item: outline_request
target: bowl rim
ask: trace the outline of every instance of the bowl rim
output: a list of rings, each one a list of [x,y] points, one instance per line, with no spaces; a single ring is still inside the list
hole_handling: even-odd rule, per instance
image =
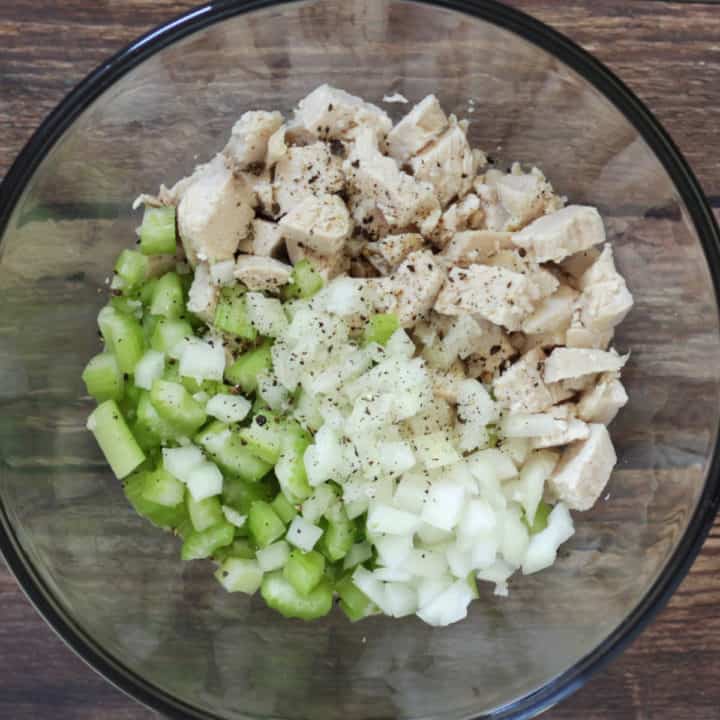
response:
[[[686,207],[704,250],[717,302],[720,285],[720,230],[707,200],[690,167],[670,137],[649,109],[611,70],[569,38],[523,12],[493,0],[405,0],[457,12],[493,24],[514,33],[564,63],[609,100],[643,138],[667,172]],[[125,74],[162,49],[190,35],[229,18],[270,7],[293,4],[303,0],[214,0],[176,17],[137,38],[91,72],[49,114],[22,149],[0,185],[0,241],[3,236],[13,210],[42,159],[78,117],[95,100]],[[720,457],[717,429],[705,485],[683,535],[661,573],[631,613],[597,647],[544,686],[485,715],[475,716],[475,720],[483,718],[524,720],[532,718],[569,696],[625,649],[665,605],[690,568],[712,526],[720,504]],[[0,497],[0,553],[32,605],[55,632],[89,666],[130,697],[171,718],[220,719],[173,696],[139,676],[102,648],[66,613],[33,566],[13,530],[5,504]]]

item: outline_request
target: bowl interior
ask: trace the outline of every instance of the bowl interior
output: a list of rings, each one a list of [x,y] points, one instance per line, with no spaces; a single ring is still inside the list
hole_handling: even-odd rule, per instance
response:
[[[103,653],[159,691],[203,713],[225,718],[459,718],[495,714],[546,684],[590,654],[627,618],[665,567],[685,531],[702,490],[716,435],[720,358],[717,305],[705,256],[685,205],[665,169],[625,116],[580,76],[549,53],[490,22],[444,8],[410,2],[317,0],[262,8],[207,27],[145,59],[89,105],[42,160],[11,215],[0,248],[0,496],[11,527],[27,559],[59,607]],[[203,563],[180,563],[179,541],[150,527],[132,513],[83,424],[92,404],[82,395],[81,368],[99,346],[94,317],[106,298],[108,273],[119,250],[132,243],[138,216],[129,209],[134,196],[180,177],[221,148],[235,118],[250,108],[291,110],[296,101],[324,81],[376,102],[397,91],[414,102],[434,92],[446,110],[471,120],[471,140],[501,163],[536,163],[570,201],[598,205],[637,305],[615,338],[618,349],[633,351],[625,375],[631,402],[611,428],[620,461],[602,502],[591,512],[576,516],[577,532],[552,570],[512,582],[510,598],[495,598],[487,585],[464,623],[436,631],[413,619],[386,621],[377,617],[352,626],[338,613],[313,625],[281,620],[255,599],[223,593]],[[397,119],[409,106],[387,105]]]

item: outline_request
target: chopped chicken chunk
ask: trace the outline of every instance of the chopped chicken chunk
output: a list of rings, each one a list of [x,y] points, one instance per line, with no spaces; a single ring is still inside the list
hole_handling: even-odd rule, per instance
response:
[[[365,129],[359,133],[351,155],[345,162],[344,167],[348,182],[356,192],[373,201],[383,214],[389,225],[394,228],[404,228],[415,223],[423,233],[430,232],[436,225],[442,213],[431,183],[420,182],[411,176],[401,171],[392,159],[385,156],[379,151],[376,138],[372,130]]]
[[[563,271],[577,282],[588,268],[596,261],[600,254],[600,249],[596,247],[591,247],[586,250],[576,253],[568,257],[559,264]]]
[[[222,155],[218,155],[213,160],[197,169],[185,190],[177,210],[178,231],[187,257],[191,264],[195,264],[198,260],[214,262],[232,258],[240,241],[248,235],[254,214],[252,193],[248,191],[246,184],[238,181],[226,165]]]
[[[593,373],[619,371],[626,363],[628,356],[620,356],[616,352],[593,349],[566,348],[556,348],[545,361],[544,378],[545,382],[554,382],[579,377]]]
[[[484,220],[484,214],[480,207],[480,199],[473,193],[468,193],[465,197],[449,206],[442,216],[438,224],[429,238],[436,249],[444,249],[456,233],[469,229],[473,230],[481,227]]]
[[[534,221],[513,236],[513,241],[520,247],[533,250],[538,262],[554,261],[559,262],[569,256],[605,241],[605,232],[602,220],[596,208],[588,206],[571,205],[539,218]]]
[[[325,255],[334,255],[341,251],[352,229],[349,213],[342,199],[336,195],[321,194],[316,196],[308,196],[281,219],[279,225],[284,236],[318,254]]]
[[[326,282],[347,271],[350,266],[350,256],[343,252],[339,252],[333,255],[322,255],[311,250],[302,244],[288,237],[286,244],[289,259],[293,265],[297,264],[300,260],[308,260],[319,273]]]
[[[281,286],[288,283],[292,267],[273,258],[248,255],[242,255],[237,259],[234,273],[235,277],[252,290],[276,290]]]
[[[286,126],[282,124],[269,138],[267,144],[267,150],[265,160],[265,164],[267,168],[271,168],[286,154],[288,147],[285,140],[286,132]]]
[[[231,137],[223,152],[234,170],[244,170],[257,163],[264,163],[268,147],[268,141],[283,123],[283,117],[279,112],[251,111],[243,114],[233,127]]]
[[[548,333],[555,331],[565,331],[569,326],[572,318],[574,306],[578,293],[569,287],[563,285],[553,294],[545,298],[537,307],[533,313],[523,322],[522,329],[526,334]],[[562,340],[557,344],[564,344]]]
[[[439,255],[448,265],[465,266],[477,263],[485,263],[502,250],[512,249],[511,233],[507,233],[487,230],[465,230],[454,234],[452,238]]]
[[[187,307],[190,311],[202,319],[208,321],[212,319],[217,301],[218,287],[211,282],[211,276],[209,267],[207,263],[201,262],[196,267],[192,283],[189,289]]]
[[[579,440],[583,440],[589,437],[590,431],[588,425],[577,417],[577,409],[571,402],[550,408],[547,412],[553,417],[562,421],[563,425],[553,432],[546,435],[533,438],[531,442],[532,447],[536,449],[555,447],[568,444]]]
[[[434,187],[441,204],[444,206],[454,198],[462,198],[471,188],[477,169],[477,162],[469,145],[465,132],[452,116],[451,125],[444,133],[411,159],[410,164],[417,180],[431,183]]]
[[[596,502],[608,481],[617,459],[608,431],[603,424],[589,424],[589,436],[568,446],[564,452],[559,463],[548,481],[549,489],[558,499],[567,503],[569,508],[581,511],[589,510]]]
[[[241,243],[239,249],[243,252],[265,257],[276,257],[281,254],[284,247],[284,240],[281,229],[278,224],[257,218],[252,221],[252,234]]]
[[[596,385],[583,393],[578,403],[578,416],[587,422],[600,423],[607,425],[614,419],[620,409],[628,403],[628,396],[619,378],[617,373],[604,373],[600,378]]]
[[[495,170],[491,170],[486,173],[486,182],[496,188],[499,200],[509,217],[506,227],[507,230],[519,230],[535,219],[548,212],[560,208],[557,204],[558,198],[554,195],[552,187],[547,181],[541,171],[534,167],[530,173],[524,173],[518,164],[514,164],[511,172],[505,174]]]
[[[388,135],[387,142],[389,154],[402,165],[444,131],[448,124],[448,119],[434,94],[427,96],[420,102],[394,126]]]
[[[614,333],[612,329],[605,331],[597,331],[589,330],[573,320],[573,324],[567,329],[564,343],[567,347],[580,348],[584,348],[607,349],[613,338]]]
[[[274,199],[278,206],[278,213],[285,214],[309,196],[330,193],[337,193],[343,189],[344,179],[340,159],[332,155],[326,143],[318,142],[301,147],[290,147],[276,164],[273,187]]]
[[[341,139],[354,139],[359,131],[370,128],[380,139],[390,132],[393,122],[384,110],[345,91],[323,83],[300,101],[295,113],[294,124],[308,131],[318,138],[325,140],[334,138]]]
[[[414,233],[403,233],[394,235],[388,235],[375,242],[368,243],[363,250],[363,254],[381,274],[387,275],[393,272],[410,253],[423,248],[424,240],[420,234]]]
[[[553,404],[553,398],[546,386],[542,376],[543,364],[545,360],[545,353],[540,349],[533,349],[514,363],[493,381],[493,391],[496,399],[503,407],[511,412],[530,413],[536,413],[543,412]]]
[[[486,264],[495,267],[501,267],[526,276],[529,282],[530,298],[534,303],[553,294],[558,288],[560,283],[554,274],[539,265],[535,259],[526,251],[522,250],[500,249],[485,260]]]
[[[474,264],[466,268],[454,268],[450,270],[448,279],[438,297],[435,308],[438,312],[448,315],[457,315],[465,313],[476,313],[489,320],[510,330],[518,330],[526,317],[533,311],[531,283],[525,275],[498,267]]]
[[[433,395],[451,404],[457,404],[461,383],[466,380],[463,363],[456,362],[446,370],[430,369],[429,373],[432,381]]]
[[[391,312],[397,314],[401,327],[410,327],[428,312],[433,305],[445,279],[445,272],[438,264],[430,251],[422,250],[409,254],[403,262],[392,275],[377,280],[379,292],[379,306],[383,312]]]

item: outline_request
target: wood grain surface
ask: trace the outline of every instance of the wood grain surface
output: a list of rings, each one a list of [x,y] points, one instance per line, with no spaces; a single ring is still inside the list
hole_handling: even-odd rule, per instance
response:
[[[512,0],[512,5],[530,13],[571,37],[610,66],[646,103],[668,129],[700,179],[714,207],[720,208],[720,6],[712,4],[623,0]],[[567,701],[545,715],[554,720],[638,719],[707,720],[720,717],[720,611],[720,522],[716,524],[692,570],[667,607],[629,650]],[[42,119],[86,73],[137,35],[196,4],[187,0],[64,0],[3,0],[0,4],[0,177]],[[52,718],[56,720],[143,720],[156,716],[107,684],[73,655],[35,613],[8,572],[0,567],[0,718],[11,720]]]

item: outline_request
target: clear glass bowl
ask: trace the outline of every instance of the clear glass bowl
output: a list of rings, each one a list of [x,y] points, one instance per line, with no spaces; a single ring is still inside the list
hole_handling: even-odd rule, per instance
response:
[[[336,719],[530,717],[566,696],[633,636],[665,602],[698,551],[718,506],[717,437],[720,367],[717,300],[718,231],[693,175],[665,133],[638,100],[606,69],[562,36],[514,10],[489,2],[389,2],[385,0],[319,0],[293,3],[213,3],[149,34],[109,61],[79,86],[45,122],[7,175],[0,200],[0,520],[0,545],[9,565],[40,612],[87,661],[125,691],[173,717]],[[99,348],[94,316],[106,297],[108,271],[118,251],[131,242],[138,218],[129,207],[135,195],[182,176],[221,147],[234,120],[246,109],[290,109],[298,99],[325,81],[376,102],[396,91],[415,101],[434,91],[446,109],[471,119],[471,140],[504,163],[517,159],[538,164],[571,201],[598,205],[637,304],[617,336],[618,347],[633,350],[625,376],[631,401],[611,428],[620,460],[602,503],[577,519],[577,532],[552,570],[514,581],[509,599],[495,598],[486,586],[465,623],[433,630],[413,618],[394,622],[377,617],[353,626],[337,613],[318,623],[285,622],[255,598],[224,594],[202,563],[180,563],[177,540],[154,529],[133,514],[83,424],[91,405],[83,393],[80,369]],[[407,108],[390,105],[396,118]]]

